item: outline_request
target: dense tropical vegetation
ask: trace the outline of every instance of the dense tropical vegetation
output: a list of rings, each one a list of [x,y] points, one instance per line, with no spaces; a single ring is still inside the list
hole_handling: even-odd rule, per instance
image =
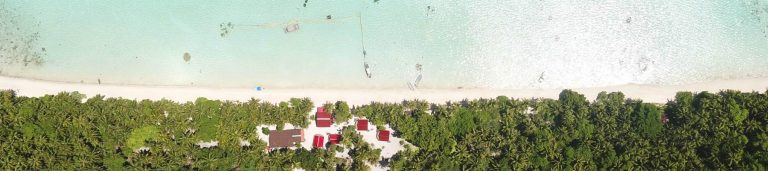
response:
[[[515,100],[502,96],[495,99],[484,99],[437,105],[419,101],[411,101],[400,104],[388,104],[376,103],[356,108],[356,114],[370,118],[374,124],[389,123],[401,137],[412,143],[416,147],[408,147],[390,160],[390,169],[397,170],[596,170],[693,170],[708,169],[725,170],[735,169],[764,170],[768,162],[768,95],[755,92],[749,93],[725,91],[716,94],[705,92],[698,93],[680,92],[675,98],[664,105],[647,103],[638,100],[628,99],[621,93],[600,93],[595,101],[590,103],[583,95],[567,90],[560,94],[559,99]]]
[[[173,170],[184,168],[215,170],[238,168],[271,169],[292,168],[301,162],[293,162],[295,153],[322,156],[328,152],[278,151],[265,154],[266,143],[257,138],[257,132],[260,125],[277,125],[290,124],[305,127],[309,125],[308,114],[312,108],[312,102],[307,99],[295,99],[277,104],[272,104],[255,100],[244,102],[217,101],[201,98],[195,101],[181,104],[167,100],[154,101],[146,100],[137,101],[96,96],[86,100],[83,95],[76,93],[63,93],[36,98],[16,96],[13,91],[1,91],[0,96],[0,165],[1,170],[38,170],[42,169],[63,170],[90,170],[99,169],[119,170],[130,168]],[[212,148],[200,149],[199,142],[218,141],[218,145]]]
[[[112,170],[135,169],[170,170],[187,169],[216,170],[276,170],[298,168],[309,170],[367,170],[369,165],[385,165],[394,170],[597,170],[631,169],[646,170],[688,170],[715,169],[764,170],[768,160],[768,93],[726,91],[715,93],[704,92],[698,93],[681,92],[665,104],[654,104],[626,98],[622,93],[602,93],[592,102],[576,92],[564,90],[557,99],[512,99],[502,96],[495,98],[433,104],[422,101],[405,101],[401,103],[376,103],[350,107],[343,101],[324,105],[340,123],[354,116],[367,118],[378,127],[389,126],[395,131],[393,135],[407,141],[404,149],[391,158],[380,158],[380,151],[363,140],[352,126],[342,129],[342,142],[325,150],[287,149],[265,152],[266,143],[260,140],[258,134],[265,131],[261,126],[291,124],[306,128],[309,124],[309,114],[313,106],[309,99],[294,99],[276,104],[252,100],[245,102],[218,101],[201,98],[194,102],[178,103],[167,100],[132,100],[97,96],[89,98],[77,93],[63,93],[39,97],[17,97],[13,91],[0,91],[0,169],[5,170]],[[214,147],[201,148],[199,142],[218,142]],[[349,158],[337,158],[336,152],[349,153]]]

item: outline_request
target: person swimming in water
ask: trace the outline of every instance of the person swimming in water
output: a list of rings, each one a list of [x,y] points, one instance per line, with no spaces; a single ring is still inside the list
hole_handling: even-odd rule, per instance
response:
[[[370,67],[367,63],[367,62],[364,61],[364,69],[365,73],[368,78],[371,78],[372,74],[371,73]],[[367,53],[364,49],[363,51],[363,53],[364,57],[363,55],[364,60],[365,60]]]
[[[372,75],[370,69],[369,65],[366,63],[364,63],[364,67],[366,76],[369,78],[371,78]]]

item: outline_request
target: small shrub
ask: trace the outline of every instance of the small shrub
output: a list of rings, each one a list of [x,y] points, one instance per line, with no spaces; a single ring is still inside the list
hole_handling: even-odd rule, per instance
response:
[[[268,127],[262,127],[261,130],[264,135],[269,135],[270,133],[270,131]]]

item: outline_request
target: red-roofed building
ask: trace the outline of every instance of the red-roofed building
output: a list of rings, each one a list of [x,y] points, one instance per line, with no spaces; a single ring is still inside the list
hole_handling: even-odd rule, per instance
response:
[[[324,110],[324,108],[320,107],[317,108],[316,117],[316,126],[319,127],[329,127],[332,125],[333,121],[331,115]]]
[[[390,131],[386,130],[379,130],[377,135],[377,139],[380,141],[389,141],[390,135]]]
[[[341,137],[341,135],[339,134],[330,134],[328,137],[330,143],[335,144],[339,144]]]
[[[291,147],[295,146],[295,144],[302,142],[304,142],[304,131],[301,129],[292,129],[288,130],[274,130],[270,131],[268,149],[288,148]]]
[[[313,143],[312,144],[314,148],[323,148],[324,146],[324,136],[317,134],[319,135],[315,135],[313,139]]]
[[[366,119],[357,119],[356,122],[356,127],[358,131],[368,131],[368,120]]]
[[[317,107],[317,112],[325,112],[324,107]]]

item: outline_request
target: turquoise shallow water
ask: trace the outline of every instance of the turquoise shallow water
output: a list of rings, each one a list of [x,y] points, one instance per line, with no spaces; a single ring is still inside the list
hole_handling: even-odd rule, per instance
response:
[[[679,84],[727,78],[768,77],[768,2],[764,0],[708,1],[665,1],[661,0],[588,2],[560,1],[447,0],[430,1],[381,0],[377,4],[372,1],[345,0],[309,1],[304,8],[304,0],[216,1],[143,0],[131,1],[106,0],[102,1],[74,0],[70,1],[1,0],[0,7],[0,71],[2,75],[71,82],[152,85],[187,85],[216,87],[353,88],[406,88],[420,73],[415,66],[422,65],[420,87],[425,88],[479,88],[502,89],[527,88],[572,88],[631,84]],[[298,23],[298,31],[286,33],[284,27]],[[370,64],[372,78],[366,78],[363,63]],[[188,62],[182,58],[186,52],[192,56]],[[363,57],[363,45],[367,55]]]

